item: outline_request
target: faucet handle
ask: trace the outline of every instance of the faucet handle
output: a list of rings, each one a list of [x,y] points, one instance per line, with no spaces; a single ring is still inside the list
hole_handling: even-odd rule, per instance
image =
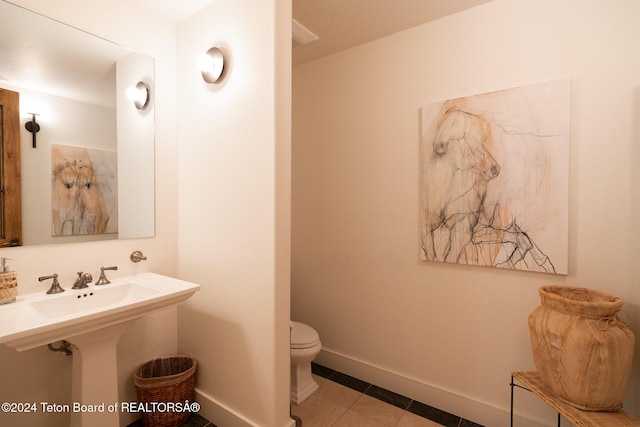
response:
[[[142,251],[136,250],[130,256],[131,261],[136,263],[145,260],[147,260],[147,257],[143,255]]]
[[[58,275],[59,274],[55,273],[53,275],[40,277],[37,279],[41,282],[45,280],[52,279],[53,279],[53,281],[49,290],[45,293],[49,294],[53,294],[60,293],[65,291],[60,285],[58,279]]]
[[[117,270],[117,266],[112,266],[114,267],[101,267],[100,269],[101,271],[100,276],[95,285],[105,285],[111,283],[107,278],[105,274],[105,270]]]

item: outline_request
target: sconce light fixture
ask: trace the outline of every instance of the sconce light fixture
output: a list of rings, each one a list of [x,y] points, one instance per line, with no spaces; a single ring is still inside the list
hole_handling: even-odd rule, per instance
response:
[[[40,131],[40,126],[36,121],[36,116],[39,114],[35,113],[27,113],[32,116],[32,120],[25,122],[25,127],[28,132],[32,133],[32,148],[36,148],[37,144],[36,143],[36,133]]]
[[[149,104],[150,98],[150,91],[149,86],[144,82],[140,81],[133,87],[129,87],[126,91],[126,95],[129,100],[133,102],[135,106],[138,110],[142,110],[146,109]]]
[[[206,53],[199,56],[198,59],[198,65],[202,73],[202,76],[206,83],[215,83],[219,81],[224,70],[224,56],[222,50],[216,47],[211,47]]]

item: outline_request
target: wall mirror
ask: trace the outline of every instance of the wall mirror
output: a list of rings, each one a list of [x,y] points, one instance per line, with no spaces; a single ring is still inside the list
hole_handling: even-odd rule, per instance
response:
[[[0,0],[0,89],[19,94],[19,116],[21,203],[21,239],[3,246],[50,244],[129,238],[152,237],[155,232],[154,151],[154,59],[10,3]],[[148,102],[131,99],[131,89],[137,85],[148,98]],[[13,205],[3,205],[0,210],[6,215],[12,215]],[[30,132],[35,118],[39,132]],[[0,115],[0,124],[4,127],[9,121]],[[7,113],[7,109],[0,105],[0,112]]]

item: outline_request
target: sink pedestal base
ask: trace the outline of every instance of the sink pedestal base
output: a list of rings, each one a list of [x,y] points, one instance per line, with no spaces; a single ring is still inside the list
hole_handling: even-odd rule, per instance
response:
[[[116,352],[118,340],[133,321],[131,320],[75,336],[66,340],[74,345],[72,368],[72,394],[71,427],[108,426],[119,426],[118,376]]]

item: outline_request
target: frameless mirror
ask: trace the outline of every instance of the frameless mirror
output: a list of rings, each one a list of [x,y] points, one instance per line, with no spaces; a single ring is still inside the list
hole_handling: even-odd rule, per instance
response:
[[[3,203],[1,210],[5,216],[15,214],[21,207],[21,238],[5,245],[37,245],[124,238],[152,237],[155,233],[154,154],[154,59],[2,0],[0,4],[0,90],[19,93],[20,172],[15,177],[2,175],[2,188],[13,179],[21,180],[21,202],[19,207]],[[149,97],[145,100],[127,98],[126,91],[137,86],[147,89],[136,94]],[[3,128],[10,121],[0,114],[0,124]],[[10,110],[0,106],[0,113],[6,113]],[[0,228],[6,222],[0,219]]]

